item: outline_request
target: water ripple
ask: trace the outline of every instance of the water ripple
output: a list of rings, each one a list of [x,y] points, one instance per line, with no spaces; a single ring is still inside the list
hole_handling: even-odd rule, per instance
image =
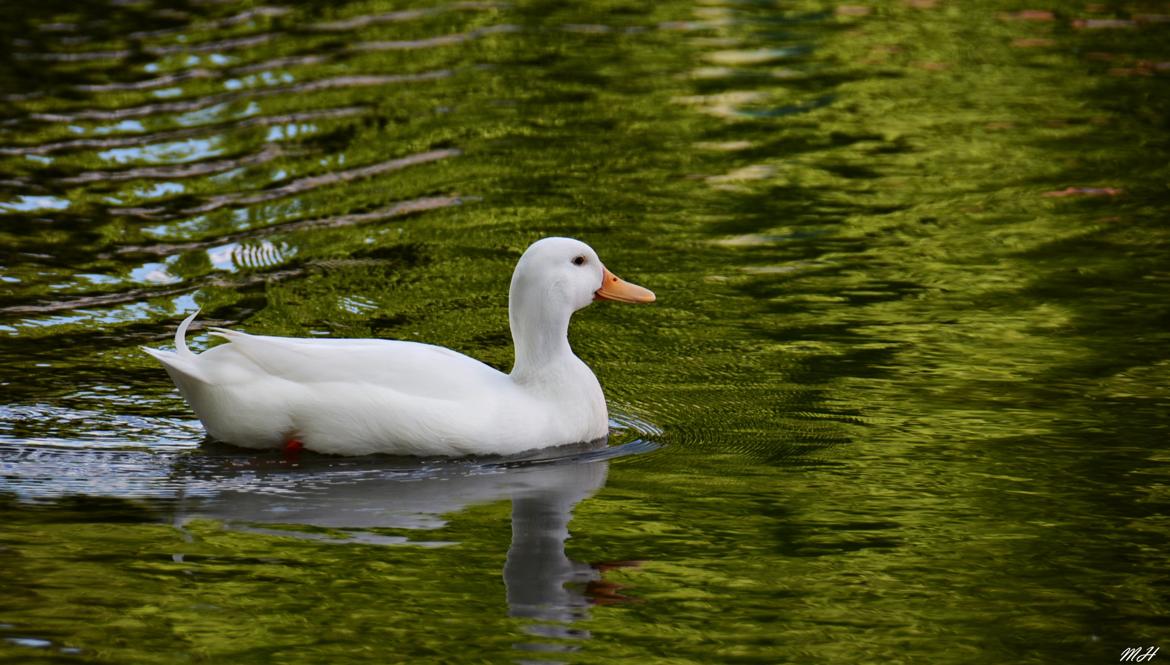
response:
[[[358,225],[462,204],[464,199],[457,197],[427,197],[397,203],[373,211],[293,222],[215,238],[209,241],[178,244],[162,244],[142,246],[123,246],[116,253],[132,255],[139,254],[169,256],[179,252],[213,247],[218,243],[241,242],[278,232],[288,232],[319,228],[336,228]],[[0,314],[43,314],[135,303],[153,298],[168,297],[207,287],[238,289],[263,282],[276,281],[303,274],[303,267],[281,271],[257,273],[240,278],[228,279],[216,277],[206,278],[197,282],[159,288],[147,288],[91,295],[67,299],[11,305],[0,308]],[[23,326],[34,325],[35,322],[25,321],[11,328],[15,330]]]
[[[146,117],[170,113],[188,113],[231,102],[286,94],[301,95],[330,89],[381,86],[410,82],[432,81],[449,77],[452,71],[444,69],[411,74],[383,75],[359,75],[341,76],[304,82],[296,85],[257,90],[209,95],[187,100],[155,103],[115,109],[92,109],[66,113],[36,112],[28,114],[25,118],[41,122],[62,123],[89,120],[117,120]]]
[[[310,30],[324,32],[347,32],[377,24],[410,21],[432,16],[449,11],[466,10],[481,10],[485,11],[505,8],[507,5],[503,3],[467,1],[469,2],[458,2],[439,7],[402,10],[372,15],[364,15],[306,26]]]
[[[0,445],[16,443],[84,450],[123,448],[134,445],[163,450],[187,450],[205,438],[197,421],[118,414],[103,410],[82,410],[43,404],[25,405],[0,405]],[[38,434],[33,437],[19,435],[26,429],[34,429]]]
[[[348,170],[328,172],[295,180],[279,187],[258,192],[242,192],[216,195],[199,205],[180,211],[180,215],[188,216],[209,212],[228,206],[245,205],[271,201],[332,184],[351,181],[457,156],[462,152],[453,148],[430,151]],[[117,208],[112,211],[118,214],[147,217],[156,217],[160,215],[174,215],[173,211],[166,208]]]
[[[209,247],[216,243],[237,242],[260,237],[275,233],[289,233],[320,228],[339,228],[358,225],[462,204],[467,197],[444,196],[440,197],[428,197],[394,203],[393,205],[362,213],[354,213],[330,217],[294,221],[260,228],[252,228],[238,233],[220,236],[210,240],[181,243],[160,243],[148,245],[125,245],[117,248],[116,254],[168,256],[180,252]],[[101,255],[106,259],[110,255]]]
[[[449,484],[464,478],[495,477],[522,470],[596,463],[655,451],[660,445],[637,431],[613,422],[609,441],[548,448],[513,456],[455,459],[414,459],[374,455],[348,458],[306,455],[297,464],[284,461],[278,453],[249,451],[205,442],[197,421],[138,417],[38,405],[0,407],[0,492],[14,494],[27,502],[79,495],[129,498],[210,497],[241,491],[307,497],[322,489],[357,487],[369,481],[437,481]],[[36,439],[14,439],[7,433],[27,419],[40,420],[49,417],[62,424],[58,430]]]
[[[377,41],[361,42],[352,46],[353,50],[364,51],[410,50],[465,43],[489,35],[516,32],[520,30],[520,26],[505,24],[479,28],[468,32],[450,34],[412,40]]]
[[[355,106],[266,116],[258,116],[231,122],[143,134],[103,138],[82,138],[25,146],[0,146],[0,154],[21,156],[30,155],[44,155],[58,152],[94,149],[111,149],[143,146],[155,142],[173,140],[210,133],[255,127],[260,127],[357,116],[367,111],[366,107]]]
[[[268,42],[279,35],[272,33],[265,33],[255,35],[245,36],[198,44],[179,44],[163,46],[143,46],[139,49],[119,49],[103,51],[55,52],[41,52],[37,53],[21,52],[14,53],[13,57],[18,60],[53,62],[81,62],[105,60],[123,60],[139,53],[157,56],[181,53],[214,53],[251,48]]]
[[[245,166],[252,166],[272,161],[285,153],[278,144],[266,144],[256,153],[235,158],[165,166],[142,167],[118,171],[92,171],[58,179],[62,184],[79,184],[95,182],[115,182],[142,179],[171,179],[195,177],[228,171]]]
[[[78,84],[71,86],[74,91],[93,93],[139,91],[173,85],[192,80],[217,78],[218,74],[205,68],[194,68],[189,70],[152,78],[133,81],[117,81],[104,83]],[[25,92],[8,94],[0,96],[3,100],[11,102],[24,101],[45,97],[47,93],[44,89]]]
[[[218,19],[198,21],[190,25],[185,25],[179,28],[171,28],[152,30],[133,31],[126,36],[130,39],[144,39],[162,37],[174,35],[182,36],[193,30],[201,30],[211,32],[238,25],[259,18],[275,18],[288,15],[292,10],[284,7],[261,6],[248,9],[234,15]]]

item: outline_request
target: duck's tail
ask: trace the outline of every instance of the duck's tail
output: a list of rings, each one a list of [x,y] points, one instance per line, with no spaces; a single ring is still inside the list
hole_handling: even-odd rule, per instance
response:
[[[176,351],[168,351],[142,346],[143,351],[160,361],[172,376],[176,383],[180,383],[180,376],[204,382],[208,382],[198,365],[197,355],[193,353],[185,343],[185,337],[188,327],[198,314],[199,309],[186,318],[178,327],[174,339]]]

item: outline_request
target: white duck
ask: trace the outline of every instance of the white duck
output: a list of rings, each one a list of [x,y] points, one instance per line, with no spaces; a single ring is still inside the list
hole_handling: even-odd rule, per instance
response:
[[[514,453],[551,446],[598,440],[608,435],[608,416],[604,395],[591,369],[572,353],[567,335],[571,315],[598,298],[644,304],[656,300],[652,291],[619,279],[606,269],[590,246],[569,238],[546,238],[533,243],[520,258],[512,278],[509,297],[509,319],[515,347],[515,363],[510,375],[446,348],[414,342],[371,339],[307,339],[260,336],[220,329],[214,332],[230,342],[195,355],[185,344],[185,335],[194,313],[177,328],[174,352],[142,347],[163,365],[212,438],[239,446],[261,449],[309,450],[344,455],[379,453],[431,456]]]

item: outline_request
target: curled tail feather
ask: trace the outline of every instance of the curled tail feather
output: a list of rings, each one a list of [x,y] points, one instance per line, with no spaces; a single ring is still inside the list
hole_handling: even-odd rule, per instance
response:
[[[186,377],[206,382],[206,378],[197,366],[197,356],[190,350],[185,341],[185,336],[189,326],[199,313],[199,309],[190,315],[178,326],[174,339],[176,351],[172,352],[142,346],[142,350],[161,362],[178,382],[174,374],[176,372]]]
[[[197,310],[184,319],[184,320],[178,327],[174,339],[177,354],[184,359],[195,359],[195,354],[191,352],[185,342],[186,333],[191,322],[196,318],[200,311],[198,308]]]

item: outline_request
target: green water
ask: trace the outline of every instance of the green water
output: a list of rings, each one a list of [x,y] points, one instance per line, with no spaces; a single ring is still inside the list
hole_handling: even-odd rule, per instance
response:
[[[0,437],[0,661],[16,663],[705,662],[1106,663],[1130,647],[1170,646],[1170,7],[1166,1],[1086,3],[924,0],[837,4],[746,0],[550,2],[80,3],[51,0],[0,6]],[[613,271],[658,293],[654,306],[596,305],[576,315],[570,339],[605,387],[614,423],[611,450],[564,453],[550,464],[306,458],[298,464],[209,445],[162,370],[136,347],[166,344],[182,316],[202,306],[201,323],[270,334],[421,339],[509,368],[506,285],[521,250],[546,234],[587,240]]]

